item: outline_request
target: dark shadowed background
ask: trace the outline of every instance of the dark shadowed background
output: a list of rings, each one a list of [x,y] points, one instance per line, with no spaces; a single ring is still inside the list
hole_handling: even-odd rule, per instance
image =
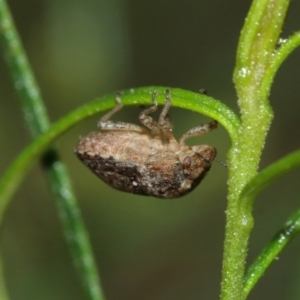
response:
[[[141,86],[158,85],[183,88],[195,91],[205,87],[209,94],[238,112],[232,77],[238,36],[251,1],[174,0],[170,1],[110,0],[69,1],[51,0],[10,0],[10,5],[19,31],[41,88],[51,120],[55,121],[79,106],[109,92]],[[227,170],[216,162],[204,182],[190,195],[176,200],[161,200],[121,193],[106,186],[78,161],[72,151],[80,136],[96,129],[96,123],[100,116],[96,116],[78,125],[58,140],[59,150],[70,172],[88,230],[102,278],[103,286],[108,300],[147,300],[218,299],[220,282],[225,219]],[[36,165],[22,184],[7,212],[4,225],[1,229],[1,240],[7,286],[12,300],[64,300],[85,299],[72,264],[49,189],[40,167]],[[261,163],[261,168],[299,147],[300,77],[300,53],[299,48],[284,64],[277,76],[269,98],[276,112]],[[253,260],[285,220],[300,204],[299,182],[300,172],[296,171],[286,176],[259,196],[254,211],[256,222],[250,243],[249,262]],[[0,60],[0,106],[1,174],[31,140],[27,130],[5,64]],[[272,266],[248,299],[300,299],[300,265],[299,261],[300,239],[296,238],[293,242]],[[192,127],[207,121],[207,117],[172,107],[171,112],[176,137]],[[189,140],[191,144],[207,143],[218,148],[218,159],[224,161],[231,141],[222,127],[207,136]],[[293,0],[282,37],[286,37],[300,28],[299,16],[300,2]],[[116,118],[123,121],[137,122],[139,108],[129,107],[120,112]]]

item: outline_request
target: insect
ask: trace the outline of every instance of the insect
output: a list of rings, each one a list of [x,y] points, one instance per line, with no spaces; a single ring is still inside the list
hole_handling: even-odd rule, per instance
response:
[[[88,167],[101,179],[113,188],[127,192],[167,199],[180,197],[190,192],[199,184],[211,167],[212,163],[216,156],[216,148],[207,145],[187,146],[184,141],[190,137],[206,134],[217,127],[217,120],[191,129],[182,136],[178,143],[174,137],[168,113],[171,103],[170,91],[166,90],[165,104],[157,122],[149,115],[157,110],[156,94],[152,93],[152,106],[142,111],[139,116],[139,120],[145,127],[127,123],[109,121],[110,117],[122,108],[120,93],[116,97],[116,106],[101,118],[98,124],[100,131],[93,132],[81,138],[74,151],[82,162]]]

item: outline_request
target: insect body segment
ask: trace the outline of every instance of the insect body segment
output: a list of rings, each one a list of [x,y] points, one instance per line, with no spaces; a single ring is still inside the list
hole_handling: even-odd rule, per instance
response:
[[[116,98],[117,106],[101,118],[98,124],[100,131],[91,133],[80,139],[75,151],[80,160],[87,166],[101,179],[109,185],[119,190],[137,194],[146,195],[162,198],[177,198],[190,192],[198,185],[209,170],[216,155],[216,149],[207,145],[201,145],[189,147],[183,143],[189,137],[201,135],[209,132],[217,127],[217,122],[213,121],[207,124],[201,125],[190,130],[182,136],[179,143],[175,139],[172,132],[171,124],[168,117],[168,113],[171,103],[170,90],[166,90],[166,101],[159,118],[158,123],[149,115],[157,110],[157,104],[155,100],[156,93],[152,95],[152,105],[140,113],[139,120],[146,128],[133,124],[109,121],[110,117],[122,108],[121,100],[118,94]]]

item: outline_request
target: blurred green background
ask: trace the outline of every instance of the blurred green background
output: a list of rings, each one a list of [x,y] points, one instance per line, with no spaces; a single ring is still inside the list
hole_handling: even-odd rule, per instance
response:
[[[71,1],[47,0],[10,0],[9,4],[44,97],[51,120],[54,121],[81,105],[109,92],[140,86],[159,85],[184,88],[195,91],[205,87],[209,94],[238,112],[232,78],[237,40],[251,1],[174,0],[170,1],[75,0]],[[96,116],[80,124],[58,140],[58,148],[70,172],[88,230],[108,300],[137,300],[218,299],[225,223],[227,169],[216,163],[203,183],[191,195],[175,200],[161,200],[121,193],[106,186],[78,161],[72,151],[80,136],[96,129],[96,123],[100,116]],[[50,300],[85,299],[70,258],[47,183],[38,164],[22,184],[7,212],[4,225],[1,229],[1,241],[7,286],[12,300]],[[276,78],[270,98],[276,114],[261,162],[261,168],[299,147],[300,77],[300,53],[299,48],[284,64]],[[254,212],[256,223],[250,243],[249,262],[253,260],[285,220],[300,204],[299,184],[300,172],[296,171],[282,179],[258,198]],[[5,64],[0,60],[0,102],[1,174],[31,140],[27,130]],[[271,267],[248,299],[300,299],[300,241],[298,237]],[[171,113],[177,138],[188,129],[208,120],[205,116],[173,108]],[[222,127],[207,136],[191,139],[190,144],[207,143],[218,148],[218,159],[225,161],[230,142],[227,134]],[[300,2],[293,0],[282,37],[286,37],[300,28],[299,16]],[[117,120],[136,122],[140,109],[131,107],[119,112]]]

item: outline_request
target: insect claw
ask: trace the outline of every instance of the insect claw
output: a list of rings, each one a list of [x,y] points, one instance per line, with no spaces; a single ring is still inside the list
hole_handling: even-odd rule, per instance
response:
[[[157,101],[155,99],[157,95],[156,91],[155,93],[154,91],[152,94],[152,104],[156,106],[157,106]]]
[[[200,91],[199,92],[202,94],[207,95],[207,90],[203,88],[202,88],[198,90]]]
[[[117,92],[116,95],[115,100],[117,104],[121,105],[121,92]]]

